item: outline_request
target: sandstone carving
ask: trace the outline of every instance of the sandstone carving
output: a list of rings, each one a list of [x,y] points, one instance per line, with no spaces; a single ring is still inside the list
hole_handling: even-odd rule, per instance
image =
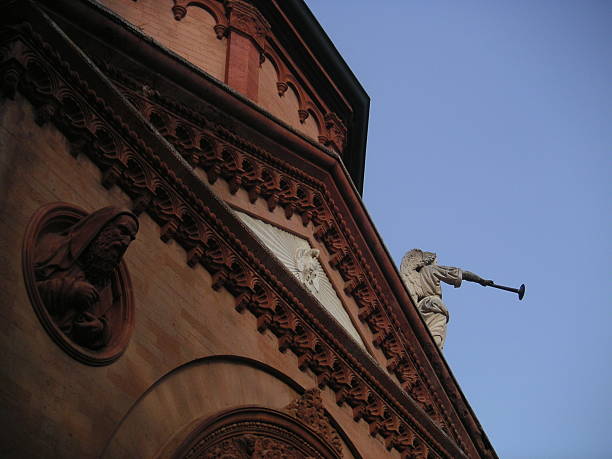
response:
[[[307,456],[293,446],[273,438],[253,435],[243,435],[245,436],[231,438],[216,446],[209,449],[200,457],[203,459],[305,459],[314,459],[314,456]],[[190,459],[186,456],[185,459]]]
[[[132,330],[131,291],[126,269],[122,262],[122,257],[138,231],[138,219],[131,212],[113,207],[105,207],[88,215],[82,210],[67,204],[60,203],[46,206],[39,210],[30,224],[24,244],[24,272],[33,304],[39,317],[54,339],[74,356],[91,364],[109,363],[120,354],[127,343],[125,334]]]
[[[211,418],[206,419],[188,435],[178,447],[169,447],[166,453],[161,456],[176,459],[211,459],[216,458],[243,459],[342,459],[341,447],[329,443],[329,439],[324,437],[315,426],[311,426],[306,420],[298,418],[291,413],[284,413],[261,407],[242,407],[232,410],[219,413]]]
[[[322,271],[317,261],[320,253],[318,249],[310,249],[300,248],[296,250],[295,260],[296,258],[296,271],[298,277],[307,288],[315,293],[320,292],[320,271]]]
[[[462,280],[477,282],[484,286],[492,285],[493,281],[484,279],[471,272],[454,267],[441,266],[436,264],[436,254],[431,252],[425,252],[419,249],[412,249],[403,256],[400,268],[400,273],[407,288],[417,302],[417,307],[439,348],[443,349],[449,317],[449,312],[442,300],[441,281],[460,288]]]
[[[342,444],[339,435],[331,425],[325,414],[320,390],[316,388],[305,391],[301,397],[295,400],[285,407],[284,411],[298,419],[316,432],[329,442],[340,456],[342,456]]]

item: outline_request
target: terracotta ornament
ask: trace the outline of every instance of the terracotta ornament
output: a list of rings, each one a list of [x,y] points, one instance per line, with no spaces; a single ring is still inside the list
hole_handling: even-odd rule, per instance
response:
[[[191,432],[176,449],[165,451],[163,457],[169,456],[173,459],[193,459],[197,458],[208,459],[226,458],[239,459],[262,459],[266,458],[285,459],[342,459],[341,443],[337,433],[337,444],[330,444],[329,439],[321,434],[316,425],[311,426],[292,413],[291,415],[267,408],[266,407],[243,407],[219,413],[211,418],[206,419]]]
[[[133,318],[130,283],[122,257],[138,231],[138,220],[133,213],[113,207],[106,207],[89,214],[80,209],[65,203],[55,203],[43,207],[37,211],[29,225],[23,247],[23,266],[26,283],[36,313],[47,330],[58,344],[74,357],[88,364],[99,365],[109,363],[114,360],[123,352],[133,325]]]
[[[321,396],[321,392],[318,388],[306,390],[301,397],[295,400],[285,407],[284,411],[299,420],[312,429],[327,441],[336,451],[341,458],[342,456],[342,443],[338,434],[330,423],[325,413]]]

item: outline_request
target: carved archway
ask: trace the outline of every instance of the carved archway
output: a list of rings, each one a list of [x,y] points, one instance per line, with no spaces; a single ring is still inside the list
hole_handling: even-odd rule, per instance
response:
[[[228,458],[237,459],[289,458],[302,459],[311,458],[338,459],[343,456],[339,445],[333,445],[324,438],[298,419],[288,414],[262,407],[243,407],[220,413],[201,422],[187,437],[171,456],[172,459],[197,459]]]

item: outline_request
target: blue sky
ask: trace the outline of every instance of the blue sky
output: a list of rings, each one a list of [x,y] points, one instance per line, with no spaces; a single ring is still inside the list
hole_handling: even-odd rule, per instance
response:
[[[612,458],[612,337],[612,242],[612,1],[430,1],[388,0],[376,3],[364,0],[307,0],[308,5],[371,97],[364,202],[396,263],[412,247],[438,252],[438,263],[463,267],[504,285],[527,285],[526,298],[520,302],[514,294],[467,283],[460,289],[445,287],[444,298],[452,316],[444,355],[501,458]]]

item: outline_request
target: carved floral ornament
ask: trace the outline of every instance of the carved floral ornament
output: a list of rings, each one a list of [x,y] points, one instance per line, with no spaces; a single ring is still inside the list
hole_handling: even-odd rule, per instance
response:
[[[321,396],[321,391],[316,388],[307,390],[298,398],[285,407],[284,411],[301,421],[320,435],[331,444],[341,457],[342,455],[342,442],[338,434],[331,425],[325,413]]]
[[[52,122],[69,140],[74,154],[85,153],[103,172],[103,184],[108,187],[118,185],[132,198],[135,213],[146,211],[160,227],[162,240],[173,239],[186,249],[188,265],[200,264],[211,273],[214,289],[225,288],[236,300],[236,310],[254,313],[260,331],[269,330],[277,337],[281,353],[290,350],[298,357],[299,368],[312,371],[320,387],[326,386],[336,394],[338,404],[347,403],[352,409],[356,420],[365,419],[373,435],[382,435],[388,448],[395,448],[403,454],[424,458],[444,456],[446,451],[453,451],[454,457],[464,457],[466,439],[451,422],[449,430],[459,447],[423,428],[407,408],[385,394],[385,389],[374,374],[376,370],[359,363],[344,349],[344,345],[317,325],[300,299],[290,294],[214,212],[223,212],[213,203],[204,203],[167,163],[174,164],[174,157],[144,131],[138,135],[124,120],[106,101],[117,99],[113,92],[96,86],[95,78],[88,83],[55,48],[41,38],[29,24],[13,28],[0,52],[0,89],[2,96],[12,98],[18,90],[34,105],[37,123]],[[383,332],[380,346],[389,358],[389,369],[394,372],[415,400],[440,423],[449,414],[431,390],[431,382],[412,352],[406,353],[405,338],[385,329],[386,302],[378,303],[379,286],[366,280],[376,277],[359,275],[364,265],[360,252],[351,250],[344,241],[344,225],[336,227],[332,198],[311,179],[286,164],[280,167],[291,181],[276,200],[266,193],[266,186],[276,183],[273,178],[260,175],[267,162],[280,161],[214,123],[206,123],[203,135],[215,145],[202,151],[215,155],[206,160],[205,169],[211,178],[222,176],[237,190],[243,186],[254,200],[262,198],[271,206],[281,205],[289,217],[296,211],[307,222],[314,221],[317,237],[332,254],[332,264],[347,282],[346,291],[354,295],[368,325]],[[227,162],[217,142],[232,145],[246,159],[251,155],[258,158],[247,167],[245,162]],[[194,113],[190,110],[173,113],[178,107],[160,97],[155,103],[158,108],[188,123]],[[490,450],[480,439],[482,432],[466,413],[467,426],[483,457],[491,457]],[[307,195],[299,194],[300,183],[310,190]],[[130,93],[128,97],[150,104],[137,94]],[[37,30],[48,26],[36,23]],[[443,418],[436,412],[441,407]],[[198,191],[206,196],[206,188]]]
[[[310,290],[315,294],[320,291],[320,279],[323,274],[319,264],[317,261],[320,253],[318,249],[308,249],[301,248],[296,249],[295,258],[296,273],[301,282]]]
[[[243,407],[220,413],[206,420],[190,433],[178,448],[170,454],[173,459],[329,459],[342,459],[342,443],[338,434],[331,426],[324,413],[318,392],[311,390],[285,408],[283,412],[261,407]]]
[[[133,213],[112,207],[103,208],[89,214],[78,207],[65,203],[52,203],[42,207],[34,214],[27,228],[22,250],[24,279],[32,305],[42,325],[56,343],[73,358],[90,365],[102,365],[110,363],[119,357],[127,346],[134,324],[134,316],[131,283],[122,257],[138,230],[138,221]]]

